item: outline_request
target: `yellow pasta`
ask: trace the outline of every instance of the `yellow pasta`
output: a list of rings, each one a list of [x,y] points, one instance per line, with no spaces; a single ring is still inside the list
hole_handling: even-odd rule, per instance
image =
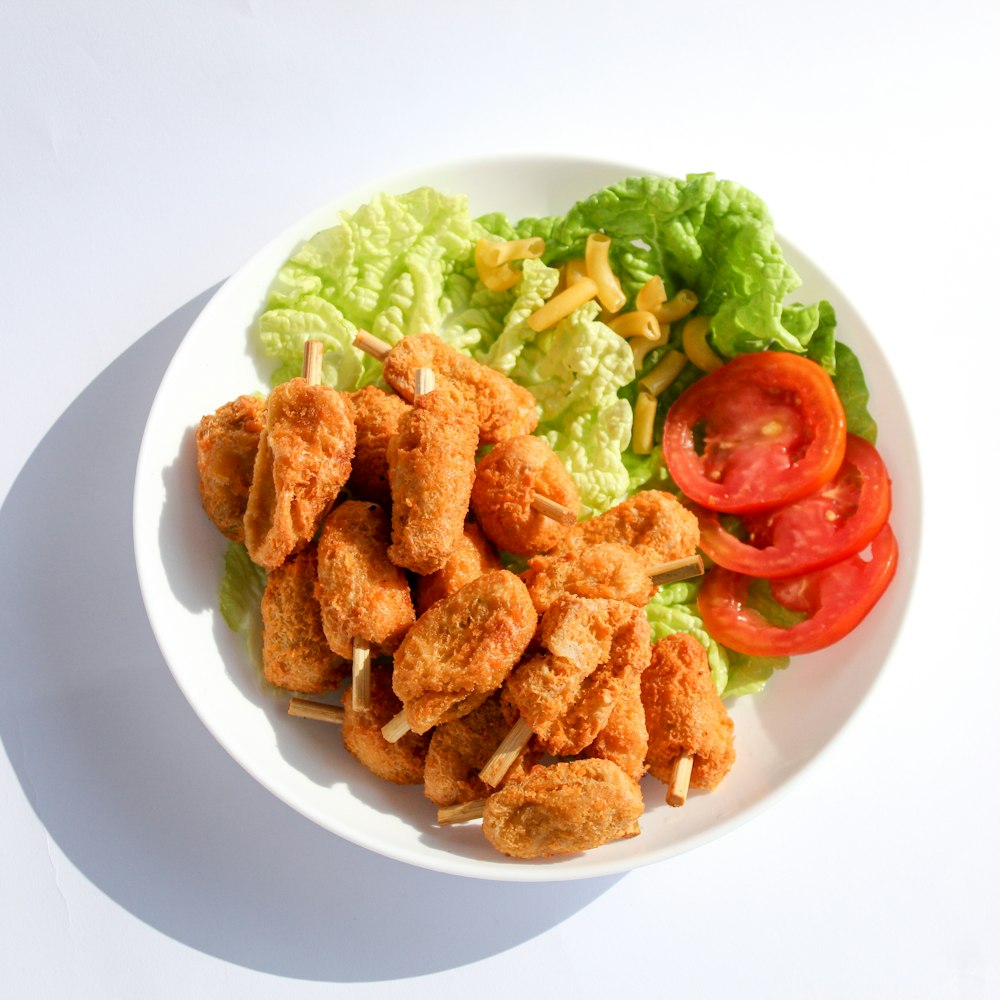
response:
[[[609,255],[611,240],[607,235],[600,233],[592,233],[587,240],[585,254],[587,274],[598,286],[597,296],[604,308],[613,313],[619,312],[625,304],[626,297],[617,278],[611,269]]]
[[[541,257],[545,249],[545,241],[539,237],[518,240],[497,242],[482,240],[486,244],[482,252],[483,262],[489,267],[496,268],[511,261]]]
[[[518,283],[522,273],[507,263],[503,263],[498,266],[493,266],[487,263],[485,257],[489,248],[496,245],[487,240],[481,238],[477,243],[475,251],[475,261],[478,277],[486,288],[492,291],[503,291],[513,287]]]
[[[594,298],[598,292],[598,285],[590,277],[584,277],[553,297],[527,318],[527,325],[537,333],[550,328],[588,301]]]
[[[689,315],[699,303],[698,295],[689,289],[682,289],[671,299],[663,303],[655,312],[660,323],[670,323]]]
[[[566,262],[565,267],[566,286],[572,285],[581,278],[587,276],[587,267],[585,258],[576,258]]]
[[[682,371],[688,360],[684,353],[674,350],[667,352],[654,368],[638,382],[638,387],[653,396],[657,396],[667,388]]]
[[[660,276],[654,276],[647,281],[636,295],[635,305],[636,311],[646,311],[656,313],[667,300],[667,296],[663,281]]]
[[[668,343],[670,332],[669,324],[661,327],[661,332],[658,338],[652,341],[642,337],[637,337],[630,339],[630,344],[633,354],[634,365],[636,373],[640,372],[650,352]]]
[[[661,333],[659,325],[654,315],[647,311],[634,311],[624,313],[610,320],[608,324],[613,331],[626,338],[640,337],[650,341],[658,339]]]
[[[690,318],[685,324],[682,335],[682,345],[685,353],[690,361],[702,371],[709,372],[716,370],[724,364],[723,359],[716,354],[708,344],[706,339],[710,328],[710,317],[704,316]]]
[[[634,411],[632,446],[633,452],[638,455],[644,455],[651,454],[653,449],[654,427],[657,408],[657,398],[644,390],[640,390],[637,395]]]

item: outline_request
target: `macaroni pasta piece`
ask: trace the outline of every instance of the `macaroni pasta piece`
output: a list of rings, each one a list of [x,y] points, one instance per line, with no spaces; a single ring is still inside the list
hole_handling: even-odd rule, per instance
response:
[[[587,240],[585,254],[587,274],[598,286],[597,296],[603,307],[613,314],[619,312],[625,304],[626,297],[617,278],[611,268],[609,257],[611,238],[602,233],[592,233]]]
[[[682,335],[682,345],[685,353],[690,361],[697,367],[703,371],[708,372],[714,371],[723,365],[723,359],[716,354],[708,344],[706,339],[710,328],[710,317],[704,316],[690,318],[685,324]]]
[[[640,337],[649,341],[657,340],[661,334],[660,326],[652,312],[638,310],[622,314],[610,320],[609,325],[611,329],[625,338]]]
[[[550,299],[534,313],[527,318],[527,324],[534,332],[539,333],[555,325],[586,302],[598,295],[598,286],[590,277],[584,277]]]
[[[496,268],[511,261],[541,257],[545,249],[545,241],[539,237],[518,240],[498,242],[482,241],[485,245],[482,251],[482,259],[486,266]]]

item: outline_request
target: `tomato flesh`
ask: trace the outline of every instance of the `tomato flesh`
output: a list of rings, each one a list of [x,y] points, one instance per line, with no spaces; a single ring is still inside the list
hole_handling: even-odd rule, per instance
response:
[[[766,351],[738,356],[687,388],[669,410],[663,434],[663,452],[668,469],[681,490],[696,503],[716,511],[742,513],[757,511],[796,500],[818,489],[832,478],[842,462],[846,445],[846,417],[831,379],[816,362],[785,352]]]
[[[848,434],[844,460],[834,478],[812,494],[786,505],[744,517],[742,522],[748,536],[745,543],[723,528],[716,513],[703,508],[698,510],[702,548],[712,561],[735,572],[769,578],[794,576],[825,567],[865,548],[886,522],[890,511],[891,489],[888,473],[876,449],[863,439]]]
[[[895,573],[899,548],[887,522],[871,542],[871,559],[865,559],[859,554],[854,554],[823,569],[797,576],[773,580],[771,586],[772,596],[787,609],[807,613],[807,619],[787,629],[771,624],[748,604],[748,590],[753,578],[716,566],[706,575],[698,597],[698,605],[706,627],[717,641],[739,652],[757,656],[795,655],[819,650],[837,641],[859,624],[881,597]]]

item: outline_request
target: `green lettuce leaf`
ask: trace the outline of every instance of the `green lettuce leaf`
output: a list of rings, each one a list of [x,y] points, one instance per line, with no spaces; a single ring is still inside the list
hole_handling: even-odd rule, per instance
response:
[[[877,434],[877,425],[868,409],[869,393],[860,363],[852,350],[841,342],[836,342],[836,372],[833,381],[845,410],[848,432],[863,438],[875,445]]]
[[[220,612],[230,629],[244,636],[252,661],[262,669],[261,653],[263,626],[261,614],[261,602],[266,582],[266,572],[252,562],[243,544],[230,542],[224,554],[224,568],[219,590],[219,602]]]

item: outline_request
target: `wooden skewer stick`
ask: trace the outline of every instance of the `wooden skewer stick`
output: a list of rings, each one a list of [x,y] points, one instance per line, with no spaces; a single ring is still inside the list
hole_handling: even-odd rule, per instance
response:
[[[378,360],[382,362],[391,350],[391,345],[383,341],[364,330],[359,330],[353,343],[354,346]]]
[[[288,714],[295,717],[317,720],[337,724],[343,724],[345,711],[342,707],[295,697],[290,700],[288,707]]]
[[[657,565],[650,570],[650,577],[656,586],[680,581],[704,574],[704,563],[700,554],[677,559]]]
[[[685,755],[677,758],[674,762],[667,791],[666,802],[671,806],[679,807],[685,804],[691,776],[693,761],[693,756]]]
[[[482,818],[485,804],[485,798],[438,808],[437,820],[440,825],[451,825]]]
[[[517,758],[518,754],[528,742],[532,735],[532,730],[525,718],[520,718],[512,727],[494,753],[479,773],[480,780],[493,787],[498,785]]]
[[[414,400],[434,390],[435,386],[435,378],[434,369],[427,367],[420,367],[415,370],[414,377]]]
[[[369,642],[359,637],[353,637],[352,642],[352,702],[354,709],[361,711],[369,709],[371,702],[370,689],[371,667],[371,652]],[[320,385],[322,368],[323,344],[317,340],[308,340],[305,345],[303,361],[303,376],[309,385]]]
[[[564,525],[574,525],[578,518],[575,512],[553,500],[536,492],[533,496],[530,506],[534,510]]]

